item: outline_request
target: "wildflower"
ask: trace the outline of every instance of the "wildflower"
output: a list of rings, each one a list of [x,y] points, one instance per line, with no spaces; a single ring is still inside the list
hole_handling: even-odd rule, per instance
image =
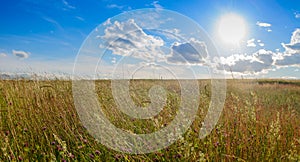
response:
[[[97,150],[96,149],[95,154],[99,155],[101,153],[99,152],[101,151]]]
[[[42,129],[44,132],[47,128],[48,127],[43,127]]]
[[[161,157],[165,154],[159,152],[157,152],[156,155]]]
[[[269,138],[273,139],[271,138],[274,137],[274,139],[275,139],[279,140],[280,138],[280,131],[281,127],[280,122],[280,114],[281,113],[277,112],[277,116],[276,120],[272,122],[270,126],[270,130],[269,132],[270,136],[273,136]]]
[[[15,159],[14,155],[11,153],[10,156],[11,159]]]
[[[181,158],[182,156],[182,154],[178,154],[180,153],[177,154],[172,157],[177,158]]]
[[[63,148],[59,145],[56,146],[58,151],[63,151]]]
[[[61,146],[60,146],[62,149],[62,151],[67,152],[68,152],[67,149],[67,147],[66,142],[57,137],[54,133],[53,135],[55,139]]]
[[[116,158],[114,159],[120,159],[121,157],[121,155],[120,154],[116,154],[114,157]]]
[[[89,141],[86,139],[84,139],[83,142],[86,143]]]
[[[219,142],[217,142],[213,144],[215,145],[213,146],[218,147],[219,146]]]
[[[28,147],[29,145],[27,142],[23,144],[24,147]]]
[[[71,153],[69,153],[69,157],[73,159],[75,156]]]
[[[89,157],[93,159],[94,157],[94,155],[93,154],[89,154]]]
[[[57,142],[53,141],[52,140],[51,145],[55,145],[56,143]]]
[[[20,156],[18,156],[18,160],[21,161],[24,159]]]
[[[205,154],[200,151],[199,153],[200,159],[199,157],[199,161],[206,161],[205,156]]]

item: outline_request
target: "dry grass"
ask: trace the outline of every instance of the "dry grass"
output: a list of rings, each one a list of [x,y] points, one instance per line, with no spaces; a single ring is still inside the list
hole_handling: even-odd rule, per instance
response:
[[[0,113],[1,117],[0,128],[0,161],[79,161],[181,161],[263,161],[300,161],[300,86],[296,84],[259,84],[251,80],[232,80],[228,81],[227,97],[224,110],[216,128],[204,139],[198,139],[199,130],[210,101],[209,81],[199,81],[201,98],[199,107],[198,116],[188,131],[184,134],[182,138],[164,150],[142,155],[132,155],[119,153],[109,149],[97,142],[89,135],[80,122],[73,104],[72,89],[72,83],[68,81],[51,80],[53,81],[0,80]],[[132,81],[131,86],[131,96],[137,105],[146,106],[148,102],[147,90],[153,85],[160,84],[168,90],[168,99],[163,111],[153,120],[134,120],[122,113],[117,108],[112,95],[109,81],[97,81],[96,91],[103,106],[103,110],[111,122],[118,127],[137,133],[148,133],[160,129],[168,124],[175,117],[180,101],[180,89],[176,81]]]

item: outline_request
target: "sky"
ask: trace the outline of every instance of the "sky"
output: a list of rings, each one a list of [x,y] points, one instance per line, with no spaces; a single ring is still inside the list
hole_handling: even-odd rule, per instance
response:
[[[148,78],[208,78],[214,75],[222,75],[226,77],[245,78],[273,78],[300,79],[300,0],[210,0],[193,0],[185,1],[163,0],[159,1],[91,0],[80,1],[70,0],[11,0],[2,2],[0,8],[0,74],[28,73],[53,75],[90,74],[96,75],[100,78],[108,78],[112,77],[123,78],[143,77]]]

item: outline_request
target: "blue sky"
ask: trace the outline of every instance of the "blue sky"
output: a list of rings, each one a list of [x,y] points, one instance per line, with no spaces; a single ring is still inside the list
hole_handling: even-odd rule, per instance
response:
[[[219,63],[229,75],[231,72],[238,77],[242,76],[260,78],[300,78],[299,69],[300,71],[300,29],[300,6],[300,1],[296,0],[225,0],[213,1],[195,0],[185,1],[181,0],[141,1],[93,0],[80,1],[70,0],[12,0],[10,1],[3,1],[0,8],[0,72],[4,73],[27,72],[39,72],[54,73],[59,72],[68,73],[72,73],[74,61],[83,42],[96,27],[110,18],[116,15],[143,8],[151,8],[172,10],[190,18],[201,26],[215,44],[219,52]],[[223,18],[230,14],[234,14],[243,20],[246,30],[245,35],[234,44],[229,44],[221,40],[218,25]],[[118,51],[112,49],[102,61],[106,66],[106,73],[113,69],[112,65],[119,61],[120,56],[125,56],[117,53]],[[170,49],[188,46],[187,42],[175,46],[169,43]],[[196,73],[202,73],[200,63],[198,67],[193,67]],[[132,61],[130,61],[140,65],[142,61]],[[191,58],[182,54],[183,58]],[[165,40],[164,44],[169,44]],[[146,34],[150,35],[145,29]],[[127,68],[127,71],[132,69]]]

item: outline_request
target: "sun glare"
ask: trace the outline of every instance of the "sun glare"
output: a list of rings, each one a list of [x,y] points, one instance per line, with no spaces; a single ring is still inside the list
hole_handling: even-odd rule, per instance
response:
[[[246,34],[246,24],[244,20],[241,16],[234,14],[228,14],[223,16],[222,16],[219,22],[218,27],[218,33],[220,37],[224,42],[232,44],[238,44],[241,40]]]

